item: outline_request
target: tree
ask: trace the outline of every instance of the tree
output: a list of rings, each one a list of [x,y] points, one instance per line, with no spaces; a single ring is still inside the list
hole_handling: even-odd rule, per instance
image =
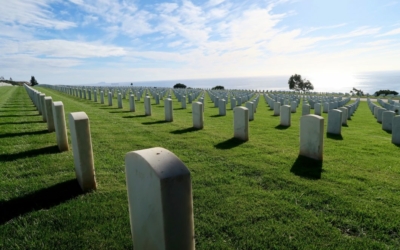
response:
[[[364,94],[364,93],[361,89],[357,89],[353,87],[353,89],[349,92],[358,96],[363,96]]]
[[[224,86],[218,85],[214,87],[213,86],[212,90],[224,90],[225,89]]]
[[[36,77],[32,76],[30,81],[31,85],[31,86],[38,85],[38,83],[35,78]]]
[[[174,85],[173,88],[187,88],[187,86],[181,83],[178,83]]]
[[[13,81],[11,77],[10,76],[10,81]]]
[[[308,80],[304,78],[304,79],[300,76],[302,75],[295,74],[290,77],[288,82],[289,86],[289,89],[297,91],[301,91],[305,92],[310,90],[314,90],[314,87],[312,83]]]
[[[134,83],[129,84],[132,86],[133,84]]]
[[[398,92],[390,90],[378,90],[380,91],[376,91],[375,94],[377,96],[381,95],[382,94],[387,95],[391,94],[396,95],[400,94]]]

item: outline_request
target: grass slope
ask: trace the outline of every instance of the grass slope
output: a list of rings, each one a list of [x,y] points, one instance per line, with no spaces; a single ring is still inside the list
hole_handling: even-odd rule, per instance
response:
[[[63,101],[67,120],[70,112],[85,111],[90,119],[98,191],[82,195],[75,180],[72,151],[60,153],[56,149],[55,134],[46,132],[46,125],[36,111],[23,88],[2,87],[0,94],[0,249],[127,249],[132,248],[124,168],[124,154],[129,151],[158,146],[166,148],[176,154],[192,172],[196,249],[264,249],[268,248],[291,249],[396,249],[400,248],[400,167],[399,148],[391,143],[391,135],[382,130],[368,109],[366,102],[362,102],[352,119],[342,130],[343,137],[325,137],[324,160],[322,166],[299,156],[299,124],[301,108],[292,117],[292,126],[286,129],[278,126],[279,121],[261,98],[254,121],[250,122],[250,141],[243,143],[231,139],[233,135],[233,115],[229,109],[225,117],[216,116],[218,112],[207,95],[205,114],[205,128],[201,130],[192,130],[191,105],[186,110],[180,109],[180,104],[174,99],[174,123],[164,123],[164,105],[152,105],[153,116],[149,117],[144,116],[143,100],[137,103],[137,112],[128,112],[129,104],[125,99],[123,110],[70,96],[52,90],[36,87],[41,91],[52,97],[54,101]]]

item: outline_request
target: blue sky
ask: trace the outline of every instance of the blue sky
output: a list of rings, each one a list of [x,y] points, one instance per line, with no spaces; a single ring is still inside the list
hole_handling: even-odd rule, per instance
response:
[[[384,0],[375,1],[355,0],[297,0],[257,1],[245,0],[173,1],[97,0],[11,0],[2,2],[0,21],[0,76],[21,80],[29,80],[33,74],[40,83],[57,84],[81,84],[101,82],[114,82],[258,76],[303,74],[315,79],[338,74],[351,81],[351,75],[359,72],[400,70],[400,1]]]

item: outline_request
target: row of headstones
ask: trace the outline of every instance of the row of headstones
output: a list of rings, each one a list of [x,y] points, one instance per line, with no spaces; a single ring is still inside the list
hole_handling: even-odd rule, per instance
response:
[[[164,148],[154,148],[145,150],[133,151],[126,154],[125,161],[127,187],[130,218],[132,236],[135,249],[194,249],[194,233],[192,187],[189,169],[172,153]],[[86,151],[91,149],[90,128],[87,115],[83,112],[69,114],[73,121],[70,128],[76,130],[71,132],[73,141],[78,137],[86,139],[90,147],[77,147],[73,144],[75,165],[85,169],[76,169],[78,181],[84,190],[96,189],[96,181],[94,175],[93,154]],[[300,154],[320,161],[323,157],[323,142],[324,118],[313,115],[306,115],[301,118],[300,141]],[[248,140],[248,109],[244,107],[235,107],[234,112],[234,137],[241,139]],[[80,154],[83,158],[76,160],[76,154]],[[36,94],[32,93],[33,100],[37,100]],[[27,92],[35,92],[32,88]],[[153,207],[151,211],[146,208]]]
[[[323,160],[323,148],[324,126],[324,118],[320,116],[307,114],[301,117],[300,124],[300,153],[298,154],[314,159],[319,160]],[[234,138],[245,141],[249,141],[249,110],[244,107],[235,107],[234,110]],[[286,112],[290,114],[290,107],[286,105]]]
[[[60,85],[41,85],[41,86],[56,90],[78,98],[92,100],[92,93],[94,98],[93,98],[96,103],[98,98],[98,93],[111,93],[111,97],[114,98],[116,92],[117,94],[121,93],[123,99],[126,99],[126,94],[129,90],[129,94],[133,94],[134,92],[137,97],[137,100],[140,101],[140,97],[145,93],[146,89],[138,88],[134,89],[134,88],[125,89],[125,90],[121,92],[120,90],[113,88],[98,88],[88,87],[86,88],[82,86],[83,87],[72,87]],[[102,99],[103,101],[104,97],[104,95]]]
[[[181,102],[181,98],[182,96],[186,96],[187,97],[187,101],[189,104],[198,98],[198,96],[204,92],[203,90],[195,89],[172,89],[172,92],[173,90],[175,96],[179,102]]]
[[[151,116],[152,114],[151,104],[151,100],[147,93],[144,100],[145,114],[147,116]],[[136,109],[135,97],[132,93],[132,91],[131,90],[129,97],[129,98],[130,111],[135,113]],[[118,108],[123,108],[123,102],[122,100],[123,98],[121,93],[118,93],[117,98],[117,102]],[[111,91],[110,91],[107,96],[108,106],[113,106],[113,95]],[[100,102],[101,104],[105,104],[105,93],[102,91],[100,91]],[[98,91],[94,90],[94,102],[98,102],[97,92]],[[60,90],[51,85],[41,85],[44,87],[53,88],[51,89]],[[140,93],[138,92],[139,94],[136,99],[138,101],[140,101]],[[77,96],[85,99],[85,95],[81,96]],[[158,102],[159,105],[159,99],[156,99],[156,103]],[[63,92],[68,94],[70,93],[68,92]],[[91,98],[88,99],[91,100]]]
[[[162,148],[150,149],[128,152],[125,157],[125,162],[127,189],[131,230],[134,247],[136,249],[195,249],[192,188],[190,172],[183,162],[171,152]],[[83,191],[97,190],[95,174],[89,119],[85,112],[76,112],[69,115],[71,137],[77,181]],[[30,87],[25,85],[27,93],[39,111],[48,121],[52,120],[52,114],[60,120],[54,121],[63,125],[64,139],[65,144],[62,151],[68,150],[67,136],[62,102],[50,102],[52,97],[46,97],[41,93]],[[53,112],[48,108],[53,106]],[[148,207],[154,208],[149,211]]]
[[[317,103],[328,103],[330,107],[334,109],[340,107],[345,106],[350,100],[350,98],[344,98],[344,99],[341,97],[334,97],[322,98],[316,97],[312,97],[310,98],[306,98],[304,99],[308,102],[312,109],[314,109],[314,105]],[[330,110],[326,110],[327,113]]]
[[[336,109],[328,109],[328,125],[327,132],[333,134],[341,135],[341,128],[343,125],[347,125],[347,120],[350,120],[353,114],[359,105],[360,99],[357,99],[353,104],[343,107]],[[287,127],[291,126],[291,113],[296,113],[297,103],[294,101],[292,101],[291,105],[283,105],[282,107],[280,102],[274,102],[274,116],[280,116],[280,126],[284,126]],[[310,113],[310,105],[304,104],[302,107],[302,116],[309,115]],[[321,115],[321,104],[315,104],[315,115]],[[327,102],[326,105],[330,105]]]
[[[282,105],[293,105],[293,101],[294,103],[295,101],[296,105],[297,108],[300,102],[300,97],[297,95],[288,95],[276,94],[278,95],[270,94],[264,94],[264,98],[267,103],[270,107],[274,107],[274,103],[277,102],[278,102]]]
[[[381,99],[377,99],[378,103],[387,110],[391,111],[395,111],[398,115],[400,108],[400,103],[397,103],[392,100],[388,100],[388,102],[385,102]]]
[[[102,91],[105,93],[111,92],[113,99],[115,95],[121,93],[123,99],[126,99],[126,95],[134,94],[138,99],[136,100],[140,101],[140,97],[147,93],[148,94],[152,95],[154,99],[158,102],[170,91],[170,88],[154,88],[132,87],[117,87],[119,88],[111,87],[104,87],[82,86],[78,86],[80,87],[75,86],[53,85],[43,85],[45,86],[68,94],[77,97],[91,100],[92,93],[96,94],[95,95],[95,99],[97,99],[96,95]],[[158,98],[156,96],[158,93]]]
[[[225,99],[226,103],[235,101],[238,103],[235,106],[241,106],[243,102],[244,103],[252,99],[255,94],[255,92],[242,91],[238,91],[218,90],[208,90],[207,92],[215,106],[216,107],[218,107],[220,98],[221,99]],[[235,105],[233,103],[232,105],[233,107]]]
[[[69,121],[75,171],[78,182],[82,190],[84,191],[96,189],[96,185],[91,137],[90,132],[89,119],[85,112],[69,113]],[[69,150],[63,102],[59,101],[53,102],[51,97],[40,92],[25,84],[24,86],[31,100],[47,124],[49,132],[55,132],[57,144],[60,151],[67,151]]]
[[[386,131],[391,132],[392,136],[392,143],[398,145],[400,145],[400,117],[398,109],[396,113],[396,111],[388,110],[375,104],[368,98],[367,101],[369,107],[371,112],[374,116],[377,121],[377,122],[382,124],[382,129]]]

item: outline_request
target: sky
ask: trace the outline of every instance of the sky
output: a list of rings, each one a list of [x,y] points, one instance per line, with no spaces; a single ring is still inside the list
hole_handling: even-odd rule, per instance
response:
[[[231,0],[211,0],[207,1],[189,0],[168,1],[144,0],[10,0],[1,2],[0,29],[0,76],[17,80],[29,80],[32,75],[42,84],[82,84],[186,79],[267,76],[300,74],[315,79],[325,79],[340,76],[351,81],[351,75],[362,72],[400,70],[400,1],[384,0],[275,0],[271,1]],[[325,80],[318,80],[321,85]]]

